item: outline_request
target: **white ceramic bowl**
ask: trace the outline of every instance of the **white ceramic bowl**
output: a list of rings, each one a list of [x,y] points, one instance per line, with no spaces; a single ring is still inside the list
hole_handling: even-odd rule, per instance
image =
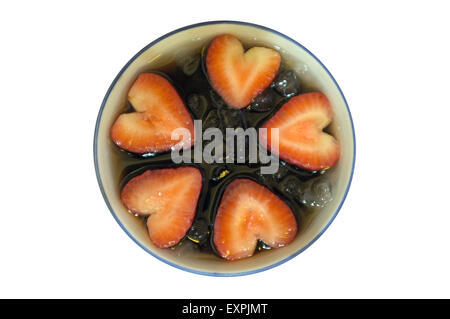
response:
[[[242,22],[228,21],[213,21],[188,26],[169,33],[152,42],[135,55],[123,68],[116,77],[107,92],[100,109],[95,129],[94,144],[94,158],[97,177],[102,194],[110,211],[123,230],[140,246],[150,254],[172,266],[188,271],[205,275],[226,276],[244,275],[270,269],[296,256],[312,244],[327,228],[336,216],[342,205],[350,186],[355,160],[355,143],[354,130],[349,109],[338,85],[324,65],[310,52],[296,41],[278,32],[262,26]],[[196,255],[179,256],[170,249],[160,249],[154,246],[150,240],[144,223],[129,213],[120,200],[120,173],[114,168],[119,158],[109,134],[111,126],[125,105],[128,90],[139,73],[151,69],[157,69],[169,63],[181,52],[197,51],[214,37],[223,33],[233,34],[247,44],[261,45],[274,48],[280,52],[284,63],[297,72],[305,87],[323,92],[329,99],[336,114],[331,127],[332,134],[341,142],[341,156],[337,165],[328,172],[333,181],[333,193],[334,199],[327,207],[322,209],[310,220],[308,227],[302,227],[294,242],[283,248],[270,250],[246,259],[230,262],[215,256],[202,254]]]

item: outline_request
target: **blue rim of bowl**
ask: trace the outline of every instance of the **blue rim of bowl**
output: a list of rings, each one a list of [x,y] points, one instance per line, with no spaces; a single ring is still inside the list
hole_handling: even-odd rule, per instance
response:
[[[123,230],[134,242],[148,253],[159,260],[171,266],[191,273],[209,276],[222,277],[231,277],[249,275],[268,270],[278,266],[290,260],[300,254],[314,243],[328,228],[334,220],[339,212],[347,196],[352,180],[355,166],[356,148],[356,143],[354,127],[351,113],[344,95],[338,84],[332,75],[321,61],[313,54],[301,44],[289,37],[277,31],[264,26],[246,22],[238,21],[221,20],[217,21],[211,21],[194,24],[183,27],[168,33],[151,42],[130,59],[117,75],[110,86],[102,102],[98,115],[95,128],[94,139],[94,160],[97,179],[103,197],[111,213],[116,221]],[[178,265],[163,258],[155,254],[139,242],[124,226],[112,208],[103,187],[98,165],[97,146],[98,131],[104,108],[111,92],[118,80],[132,62],[133,62],[145,51],[157,43],[177,33],[193,28],[216,24],[231,24],[248,26],[257,28],[271,32],[290,41],[302,49],[317,61],[330,77],[336,86],[344,101],[347,110],[351,125],[353,142],[353,158],[350,176],[344,195],[336,211],[330,220],[318,234],[305,246],[293,254],[279,261],[265,267],[243,272],[225,273],[201,271]]]

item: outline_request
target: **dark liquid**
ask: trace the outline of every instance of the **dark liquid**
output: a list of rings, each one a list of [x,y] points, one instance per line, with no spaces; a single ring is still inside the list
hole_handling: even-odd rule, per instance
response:
[[[120,161],[119,168],[121,172],[120,189],[132,178],[150,169],[154,169],[185,166],[194,166],[201,171],[203,178],[203,186],[198,202],[196,215],[193,226],[197,223],[206,225],[208,231],[196,245],[200,251],[216,253],[213,241],[213,229],[214,219],[223,193],[227,185],[236,178],[241,177],[249,178],[262,184],[276,194],[288,204],[296,216],[300,233],[308,226],[317,211],[302,205],[297,197],[286,190],[286,184],[293,175],[299,182],[306,182],[324,173],[324,171],[305,171],[280,160],[279,171],[272,175],[261,175],[260,168],[263,164],[257,163],[235,164],[223,163],[195,163],[192,159],[191,164],[173,164],[170,152],[155,154],[133,154],[116,147],[116,151],[120,153]],[[246,108],[240,110],[229,108],[216,92],[212,88],[206,75],[206,69],[204,65],[204,50],[196,55],[200,61],[199,66],[193,74],[187,76],[183,68],[173,63],[157,70],[151,69],[146,72],[154,72],[165,76],[175,87],[184,101],[194,120],[199,119],[203,120],[203,130],[209,125],[220,128],[225,133],[225,127],[240,127],[244,128],[253,127],[257,129],[281,107],[289,98],[283,97],[275,93],[274,89],[268,88],[273,91],[273,107],[267,111],[256,111]],[[201,96],[200,101],[203,107],[189,107],[195,97]],[[259,241],[257,251],[271,248]],[[183,241],[189,241],[189,231],[185,238],[172,249],[183,245]],[[132,105],[127,104],[123,112],[129,112],[133,111]],[[137,216],[145,223],[147,219]],[[298,93],[307,93],[304,90]],[[210,142],[204,140],[204,144]]]

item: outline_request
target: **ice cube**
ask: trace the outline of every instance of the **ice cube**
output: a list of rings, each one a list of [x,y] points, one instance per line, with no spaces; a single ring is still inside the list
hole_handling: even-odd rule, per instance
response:
[[[245,123],[243,115],[241,111],[240,110],[228,109],[221,109],[220,112],[222,119],[224,128],[239,128],[237,127],[245,128]]]
[[[297,78],[296,74],[291,70],[286,70],[279,73],[279,74],[274,81],[271,86],[275,89],[277,93],[284,97],[292,97],[300,92],[300,87]]]
[[[191,241],[187,239],[184,239],[183,241],[171,249],[175,252],[175,256],[182,257],[189,256],[189,255],[198,251],[199,251],[199,249],[198,245]]]
[[[187,99],[187,105],[192,112],[196,117],[197,118],[202,118],[208,106],[208,102],[205,96],[204,96],[200,94],[194,94],[196,93],[189,95]]]
[[[210,99],[213,106],[217,108],[222,108],[226,106],[226,104],[224,100],[222,99],[220,95],[213,90],[210,90]]]
[[[183,73],[184,73],[188,76],[190,76],[195,73],[198,68],[200,64],[200,56],[198,55],[189,55],[191,56],[186,56],[183,62],[183,67],[182,65]]]
[[[320,179],[315,179],[307,183],[307,184],[301,197],[301,203],[307,206],[312,207],[325,207],[333,200],[331,184],[330,181],[325,178],[318,178]]]
[[[220,128],[220,122],[218,114],[216,110],[211,110],[213,111],[210,111],[203,122],[203,130],[205,130],[209,128]]]
[[[281,190],[286,194],[295,198],[298,199],[302,192],[302,184],[300,180],[296,177],[291,175],[292,176],[288,176],[284,179],[281,181],[280,186]]]
[[[273,94],[274,94],[272,90],[268,89],[267,89],[257,96],[252,102],[249,108],[251,111],[260,112],[265,112],[271,110],[273,106],[274,101]]]

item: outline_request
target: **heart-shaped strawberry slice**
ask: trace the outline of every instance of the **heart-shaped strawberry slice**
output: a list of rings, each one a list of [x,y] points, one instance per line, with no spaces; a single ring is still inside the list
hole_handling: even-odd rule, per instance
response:
[[[276,248],[285,246],[292,242],[297,232],[297,224],[296,219],[292,211],[287,204],[267,188],[250,179],[244,178],[238,178],[231,182],[227,187],[221,200],[214,223],[214,244],[219,254],[224,258],[230,260],[239,259],[252,256],[255,250],[258,239],[262,241],[267,245]]]
[[[123,149],[135,153],[143,154],[143,153],[168,151],[172,148],[178,149],[192,147],[194,140],[194,127],[192,118],[176,90],[167,79],[160,75],[153,73],[144,73],[139,76],[130,89],[128,95],[129,100],[136,112],[121,114],[114,123],[111,129],[111,135],[113,142]],[[178,128],[182,128],[187,129],[190,133],[192,138],[183,140],[182,137],[174,140],[171,139],[172,132]]]
[[[206,60],[206,66],[208,75],[213,88],[219,93],[229,106],[240,109],[248,106],[253,99],[271,84],[279,69],[281,61],[281,55],[275,50],[263,47],[253,47],[244,53],[244,49],[240,41],[236,37],[226,34],[217,37],[213,40],[208,49]]]
[[[150,238],[155,245],[161,248],[165,248],[173,246],[181,240],[192,225],[195,216],[197,203],[202,186],[202,176],[199,170],[193,167],[180,167],[178,168],[172,168],[149,170],[144,173],[133,178],[125,185],[121,193],[121,197],[122,201],[129,210],[142,216],[149,216],[147,220],[147,225]]]
[[[317,92],[313,92],[296,96],[292,98],[279,109],[262,127],[267,129],[267,136],[264,131],[260,130],[260,141],[283,160],[307,170],[318,170],[330,168],[339,160],[340,154],[340,148],[336,139],[331,135],[322,130],[332,121],[333,113],[330,103],[324,94]],[[279,128],[279,147],[278,154],[272,144],[276,142],[271,133],[271,128]]]

